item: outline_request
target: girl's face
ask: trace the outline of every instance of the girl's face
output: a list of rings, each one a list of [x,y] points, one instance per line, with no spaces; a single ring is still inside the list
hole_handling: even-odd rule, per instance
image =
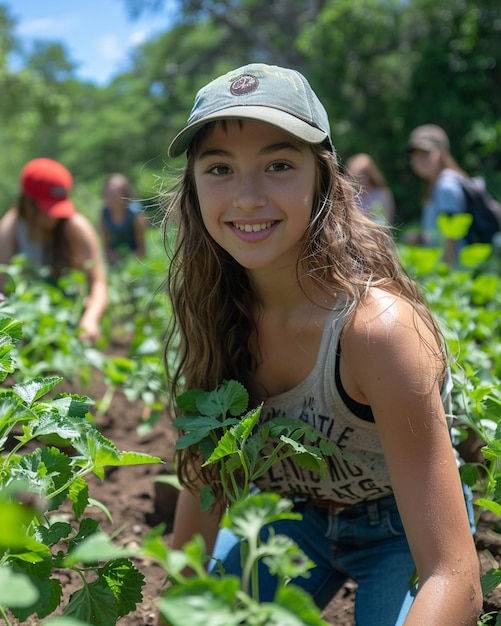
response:
[[[118,208],[123,209],[125,204],[124,199],[124,193],[121,185],[111,179],[106,185],[103,191],[103,197],[106,205],[110,208]]]
[[[371,182],[368,166],[366,162],[361,159],[356,160],[348,164],[348,168],[352,176],[355,178],[362,189],[369,189],[372,187]]]
[[[259,122],[231,120],[223,124],[217,123],[212,130],[202,141],[194,159],[194,177],[203,221],[212,238],[247,270],[280,269],[296,265],[305,233],[310,220],[317,178],[315,157],[310,147],[279,130]]]
[[[440,150],[437,149],[427,150],[416,149],[411,151],[410,156],[411,167],[417,175],[426,180],[432,181],[436,179],[442,169],[442,156]]]

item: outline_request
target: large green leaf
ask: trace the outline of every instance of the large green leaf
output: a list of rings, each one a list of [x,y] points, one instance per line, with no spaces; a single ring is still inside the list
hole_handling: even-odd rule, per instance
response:
[[[203,393],[199,395],[196,401],[197,408],[201,414],[212,417],[225,418],[228,412],[234,416],[239,416],[247,409],[248,403],[248,393],[241,383],[234,380],[230,380],[220,386],[215,390]]]
[[[141,589],[145,583],[143,574],[136,569],[130,560],[126,559],[116,559],[105,564],[99,572],[99,579],[103,585],[105,584],[112,592],[117,606],[117,610],[119,617],[127,614],[136,609],[136,607],[142,600],[142,596]]]
[[[497,588],[501,583],[501,568],[492,568],[482,575],[481,580],[482,591],[483,595],[485,595],[490,592]]]
[[[110,589],[103,586],[96,581],[73,593],[67,606],[64,610],[64,615],[76,618],[83,621],[88,624],[99,626],[116,626],[118,615],[117,608],[114,597]]]
[[[171,626],[228,626],[238,626],[246,623],[247,612],[236,604],[236,599],[240,584],[238,578],[231,576],[226,576],[221,579],[214,577],[208,576],[203,579],[193,577],[181,586],[174,586],[167,590],[157,604],[158,608]]]
[[[236,503],[229,508],[221,523],[222,527],[230,528],[238,537],[243,538],[250,537],[257,539],[261,528],[266,524],[282,519],[300,520],[302,516],[298,513],[292,513],[293,503],[289,500],[281,497],[275,493],[260,492],[251,495],[243,500]]]
[[[12,317],[6,316],[2,316],[0,319],[0,333],[8,336],[14,341],[21,341],[22,337],[22,324],[19,320]]]
[[[60,580],[55,578],[49,578],[47,575],[42,578],[36,575],[36,570],[30,576],[31,583],[35,586],[38,591],[38,600],[33,605],[11,608],[14,615],[20,619],[20,621],[25,621],[35,610],[37,615],[40,619],[52,613],[60,604],[62,596],[62,585]]]
[[[58,522],[58,521],[48,526],[39,525],[36,529],[34,535],[37,540],[49,546],[56,544],[61,540],[67,538],[73,531],[71,524],[64,522]]]
[[[139,552],[137,549],[126,549],[115,545],[109,536],[101,532],[95,532],[78,544],[66,558],[66,563],[71,566],[79,562],[90,564],[102,561],[106,561],[114,559],[123,559],[128,557],[137,556]]]
[[[327,623],[321,619],[321,612],[314,603],[310,595],[303,590],[291,584],[279,589],[277,593],[270,617],[272,621],[268,622],[277,626],[327,626]]]
[[[442,214],[438,215],[437,222],[438,228],[446,239],[460,240],[466,236],[473,221],[473,216],[468,213],[460,213],[452,215]]]
[[[36,448],[32,453],[21,456],[16,464],[11,465],[11,473],[14,478],[29,481],[30,489],[47,500],[48,510],[56,510],[65,499],[73,477],[72,462],[69,456],[54,447]]]
[[[239,449],[238,443],[235,434],[234,430],[227,430],[219,440],[213,452],[203,465],[206,466],[218,461],[227,456],[237,453]]]
[[[35,401],[53,389],[57,385],[62,382],[63,378],[59,376],[45,378],[39,377],[32,380],[21,383],[15,384],[12,388],[17,395],[29,406]]]
[[[28,607],[34,604],[39,599],[39,593],[37,588],[31,581],[29,577],[24,574],[13,572],[11,568],[5,564],[0,567],[0,604],[9,608],[18,607]]]

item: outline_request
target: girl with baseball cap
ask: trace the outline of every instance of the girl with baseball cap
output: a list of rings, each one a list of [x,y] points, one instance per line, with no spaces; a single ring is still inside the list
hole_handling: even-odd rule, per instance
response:
[[[443,128],[435,124],[423,124],[412,131],[408,138],[407,149],[412,170],[425,182],[421,220],[421,232],[412,241],[412,236],[408,238],[408,242],[429,246],[441,246],[443,250],[443,260],[452,265],[456,265],[459,251],[466,242],[443,238],[438,227],[438,219],[441,214],[452,215],[466,212],[466,201],[461,181],[468,176],[454,159],[450,152],[450,144],[448,136]]]
[[[96,339],[100,333],[100,321],[106,307],[107,297],[107,284],[101,256],[98,235],[89,220],[78,211],[69,197],[73,182],[71,173],[59,162],[48,158],[37,158],[27,163],[21,171],[19,180],[21,192],[15,206],[8,211],[0,221],[0,263],[7,264],[14,255],[22,253],[34,268],[49,267],[52,279],[58,279],[64,270],[77,269],[85,272],[88,283],[88,294],[79,324],[82,339]],[[4,273],[0,278],[0,288],[5,282],[7,277]]]
[[[184,173],[168,204],[165,225],[169,242],[173,220],[179,233],[170,262],[167,285],[174,313],[174,329],[165,351],[174,397],[186,388],[212,390],[225,380],[236,379],[248,389],[254,407],[263,402],[262,421],[281,414],[309,423],[337,444],[335,453],[328,459],[325,479],[289,461],[277,462],[256,486],[293,499],[303,520],[283,520],[273,525],[273,532],[290,536],[316,565],[309,578],[296,578],[291,582],[309,592],[319,607],[325,607],[349,577],[358,583],[355,607],[356,626],[474,625],[482,605],[478,563],[449,430],[451,381],[443,338],[416,285],[399,265],[390,231],[360,212],[354,186],[340,171],[331,138],[328,115],[304,76],[292,69],[252,63],[217,78],[199,91],[187,124],[170,143],[170,156],[187,155]],[[203,468],[204,452],[196,445],[178,452],[177,469],[184,488],[178,499],[172,547],[180,548],[196,533],[202,533],[209,553],[222,560],[226,573],[240,573],[239,545],[217,530],[225,506],[220,473],[211,465]],[[263,564],[260,573],[260,601],[274,600],[275,579]],[[209,484],[218,501],[209,512],[200,511],[200,489]],[[168,361],[171,347],[181,351],[175,368]],[[417,594],[410,581],[416,567],[419,581]]]

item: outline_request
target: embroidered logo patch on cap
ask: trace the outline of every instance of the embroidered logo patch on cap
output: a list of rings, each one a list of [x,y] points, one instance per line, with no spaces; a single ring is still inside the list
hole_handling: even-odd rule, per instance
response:
[[[54,185],[49,188],[50,195],[51,195],[56,198],[56,197],[65,198],[67,193],[67,190],[62,186]]]
[[[259,81],[254,75],[248,74],[244,74],[233,81],[230,87],[230,91],[232,95],[236,96],[245,95],[253,92],[257,89],[259,85]]]

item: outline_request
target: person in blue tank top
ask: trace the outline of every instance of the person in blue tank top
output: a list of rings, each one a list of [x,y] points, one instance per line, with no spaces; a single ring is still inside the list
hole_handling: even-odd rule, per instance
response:
[[[445,341],[418,288],[399,263],[389,225],[378,224],[360,209],[354,180],[342,173],[331,138],[328,114],[304,76],[292,69],[255,63],[230,71],[200,89],[186,125],[169,144],[169,156],[187,158],[183,174],[167,199],[164,227],[169,256],[167,286],[174,318],[172,333],[165,346],[165,360],[173,398],[186,389],[213,390],[225,380],[236,379],[248,389],[254,407],[263,402],[261,419],[280,414],[312,424],[337,443],[336,452],[327,458],[328,473],[321,478],[285,460],[273,466],[257,487],[291,498],[302,513],[302,520],[283,520],[271,526],[274,533],[289,536],[315,564],[310,577],[296,577],[290,582],[305,589],[322,609],[350,577],[356,581],[355,619],[357,626],[474,626],[482,607],[479,566],[449,427],[451,383]],[[178,498],[171,546],[178,550],[197,533],[203,536],[208,554],[221,559],[226,574],[241,574],[239,547],[218,530],[225,505],[219,467],[204,464],[204,450],[195,445],[177,452],[176,467],[183,489]],[[261,602],[273,601],[277,581],[263,563],[259,577]],[[209,511],[201,511],[200,490],[209,484],[217,502]],[[419,582],[417,589],[410,582],[416,568]]]
[[[101,231],[107,259],[110,264],[116,263],[131,253],[140,258],[145,255],[145,239],[146,221],[141,203],[133,200],[134,196],[133,188],[127,177],[119,173],[113,173],[106,179],[103,189],[103,196],[105,204],[101,211]]]

